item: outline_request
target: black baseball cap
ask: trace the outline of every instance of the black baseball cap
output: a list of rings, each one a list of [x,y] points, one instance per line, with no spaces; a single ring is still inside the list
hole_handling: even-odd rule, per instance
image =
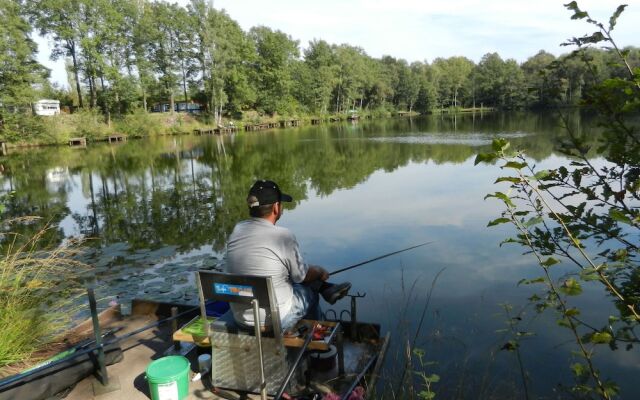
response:
[[[268,180],[257,180],[250,189],[247,199],[247,202],[250,208],[269,204],[273,204],[277,202],[290,202],[293,200],[291,196],[282,192],[275,182]]]

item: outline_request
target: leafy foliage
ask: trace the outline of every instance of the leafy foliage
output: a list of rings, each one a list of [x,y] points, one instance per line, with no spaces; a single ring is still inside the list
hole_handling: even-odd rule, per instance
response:
[[[583,362],[570,366],[576,378],[576,393],[593,393],[606,400],[615,395],[618,389],[614,383],[603,380],[592,359],[595,348],[604,344],[614,351],[622,342],[629,351],[640,341],[635,332],[640,322],[640,298],[638,240],[640,225],[640,135],[632,119],[640,110],[640,70],[630,67],[628,53],[619,49],[609,34],[625,6],[617,7],[607,26],[594,20],[573,1],[565,6],[574,13],[572,19],[584,19],[599,29],[592,34],[570,40],[578,49],[564,62],[551,62],[546,75],[557,80],[546,87],[561,87],[556,73],[580,61],[582,70],[594,80],[583,95],[583,104],[591,108],[599,118],[602,135],[596,150],[605,157],[602,161],[592,159],[588,138],[577,134],[567,118],[563,119],[568,136],[559,148],[574,161],[550,170],[538,170],[523,153],[511,149],[507,140],[494,140],[492,153],[478,155],[475,162],[497,162],[503,170],[511,173],[498,179],[495,183],[508,183],[509,190],[488,195],[501,201],[506,208],[501,217],[489,223],[490,226],[510,222],[517,228],[517,236],[504,241],[523,245],[536,257],[544,273],[542,279],[521,281],[525,283],[542,282],[546,292],[531,298],[537,310],[555,309],[560,315],[558,325],[571,331]],[[573,307],[571,297],[586,295],[584,287],[601,286],[619,310],[618,316],[605,316],[601,326],[581,320],[579,309]],[[602,42],[611,45],[626,74],[602,79],[591,46]],[[552,271],[558,263],[575,269],[559,277]],[[555,91],[555,99],[566,99],[566,91]]]

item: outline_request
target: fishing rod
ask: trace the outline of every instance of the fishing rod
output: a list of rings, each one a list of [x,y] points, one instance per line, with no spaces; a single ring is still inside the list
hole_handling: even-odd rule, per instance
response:
[[[428,245],[434,242],[431,241],[416,245],[400,250],[385,254],[365,261],[346,267],[337,270],[329,273],[330,276],[364,265],[384,258],[400,253],[420,247]]]

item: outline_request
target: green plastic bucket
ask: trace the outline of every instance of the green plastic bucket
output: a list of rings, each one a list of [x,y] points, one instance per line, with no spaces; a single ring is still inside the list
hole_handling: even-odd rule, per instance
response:
[[[180,356],[168,356],[156,360],[149,364],[146,370],[146,375],[149,385],[150,392],[152,400],[182,400],[187,397],[189,388],[189,378],[190,364],[187,358]]]

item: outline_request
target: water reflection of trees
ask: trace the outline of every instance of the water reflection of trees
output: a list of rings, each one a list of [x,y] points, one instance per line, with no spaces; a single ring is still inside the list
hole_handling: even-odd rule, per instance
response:
[[[443,143],[413,144],[375,141],[370,138],[429,135],[447,137],[450,133],[494,135],[502,133],[522,132],[524,136],[512,139],[513,144],[526,149],[532,158],[543,159],[552,154],[558,142],[559,121],[540,114],[480,114],[460,116],[447,115],[418,119],[394,119],[361,123],[354,125],[328,125],[288,131],[280,130],[224,138],[216,137],[201,138],[189,136],[153,139],[128,143],[121,146],[93,146],[87,149],[49,148],[16,153],[3,160],[3,189],[16,191],[7,203],[5,217],[39,215],[46,221],[57,225],[69,214],[84,234],[98,238],[97,243],[127,241],[134,249],[174,245],[183,251],[209,244],[221,251],[234,224],[246,215],[244,199],[247,189],[256,178],[268,177],[277,181],[299,201],[306,199],[309,188],[321,195],[328,195],[338,189],[350,188],[364,181],[377,170],[392,171],[411,162],[461,163],[469,160],[488,145],[448,144]],[[80,193],[86,204],[81,209],[68,210],[72,192],[76,209]],[[50,232],[50,241],[59,243],[64,237],[62,229]],[[39,229],[38,223],[18,227],[21,233],[27,234]],[[60,179],[52,183],[51,172],[62,171]],[[579,129],[581,120],[578,116],[571,120]]]

